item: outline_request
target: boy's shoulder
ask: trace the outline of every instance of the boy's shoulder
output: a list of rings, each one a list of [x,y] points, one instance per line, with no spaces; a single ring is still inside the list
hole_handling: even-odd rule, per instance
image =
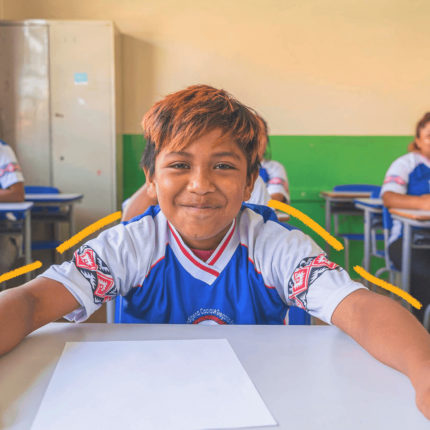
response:
[[[131,220],[121,222],[122,225],[126,226],[140,221],[146,217],[148,217],[147,220],[151,219],[150,218],[154,219],[161,211],[159,205],[154,205],[156,206],[149,206],[146,210],[145,212],[130,219]]]
[[[318,251],[319,253],[319,248],[311,238],[299,229],[288,224],[278,221],[276,214],[273,209],[266,206],[246,204],[242,205],[241,211],[239,217],[239,231],[240,241],[242,245],[246,245],[250,253],[254,255],[273,254],[281,251],[290,255],[295,253],[299,254],[306,253],[313,255]]]
[[[266,224],[270,221],[276,224],[280,228],[289,231],[298,229],[290,225],[279,221],[275,212],[273,209],[267,206],[247,203],[243,203],[240,214],[240,222],[247,222],[250,227],[257,222]],[[273,226],[270,222],[267,226]]]
[[[312,239],[295,227],[279,222],[273,209],[267,206],[247,203],[243,203],[237,218],[237,243],[246,246],[251,256],[262,252],[269,253],[273,249],[286,246],[292,249],[289,245],[293,240],[295,251],[299,251],[303,246],[313,248]],[[169,222],[158,205],[149,207],[144,213],[128,221],[121,223],[119,234],[135,248],[151,248],[159,250],[155,254],[163,253],[167,244],[173,241],[170,233]]]

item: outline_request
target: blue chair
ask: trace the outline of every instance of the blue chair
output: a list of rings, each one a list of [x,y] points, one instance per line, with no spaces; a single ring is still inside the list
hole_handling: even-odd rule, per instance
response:
[[[333,209],[334,223],[335,227],[334,229],[335,235],[342,237],[344,241],[345,269],[349,271],[349,257],[350,241],[364,241],[364,234],[348,233],[343,233],[339,234],[338,219],[339,215],[361,215],[361,212],[356,210],[354,203],[347,202],[345,203],[341,202]],[[372,198],[379,198],[381,187],[376,185],[366,184],[347,184],[343,185],[334,186],[333,191],[348,192],[370,192]],[[372,247],[371,255],[383,259],[384,257],[377,248],[377,241],[383,241],[384,237],[383,234],[376,234],[377,230],[382,228],[382,222],[381,217],[374,215],[371,221]]]
[[[297,307],[291,306],[288,312],[289,321],[289,325],[311,325],[311,316],[305,311]],[[125,323],[136,322],[130,320],[129,316],[124,312],[124,300],[122,296],[117,296],[115,299],[115,310],[114,323]]]
[[[25,193],[30,194],[59,194],[59,189],[55,187],[47,186],[25,186]]]
[[[345,184],[341,185],[338,185],[333,188],[334,191],[355,192],[367,192],[374,193],[378,192],[378,197],[381,189],[381,187],[377,185],[367,184]]]

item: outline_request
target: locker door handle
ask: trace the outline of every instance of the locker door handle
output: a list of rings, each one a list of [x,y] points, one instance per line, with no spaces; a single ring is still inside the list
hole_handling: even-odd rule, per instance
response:
[[[64,115],[60,113],[55,113],[54,116],[60,118],[64,118]]]

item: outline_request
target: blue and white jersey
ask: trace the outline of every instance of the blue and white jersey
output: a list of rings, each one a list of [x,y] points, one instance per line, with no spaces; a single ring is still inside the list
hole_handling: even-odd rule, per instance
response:
[[[0,140],[0,189],[6,189],[18,182],[23,182],[24,180],[21,170],[14,152],[11,147],[4,142],[5,141]]]
[[[151,207],[142,215],[105,231],[79,248],[74,254],[73,261],[53,266],[41,275],[59,281],[71,292],[82,306],[65,317],[71,320],[82,322],[103,304],[119,294],[125,297],[126,303],[124,309],[130,322],[161,323],[196,323],[207,322],[223,324],[283,324],[289,305],[299,306],[329,324],[334,310],[344,297],[363,286],[351,280],[347,272],[328,260],[320,248],[307,236],[298,230],[291,230],[278,222],[273,211],[268,207],[244,204],[225,236],[207,261],[200,260],[184,242],[178,232],[157,206]]]
[[[290,199],[288,188],[288,180],[286,171],[283,165],[277,161],[273,160],[267,160],[263,159],[261,163],[260,176],[266,184],[269,195],[272,195],[278,193],[282,194],[285,198],[287,203],[289,203]]]
[[[385,176],[384,183],[381,190],[381,197],[385,192],[389,191],[401,194],[413,195],[417,196],[430,193],[430,160],[420,154],[415,152],[411,152],[396,159],[389,168]],[[393,242],[402,236],[402,223],[397,220],[393,220],[393,225],[390,236],[389,243]]]

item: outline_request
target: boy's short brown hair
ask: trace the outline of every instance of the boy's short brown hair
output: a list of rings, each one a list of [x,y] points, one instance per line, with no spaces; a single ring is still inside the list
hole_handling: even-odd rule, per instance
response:
[[[243,151],[247,159],[247,170],[248,176],[257,171],[266,148],[267,142],[267,127],[265,121],[252,109],[244,105],[224,90],[205,85],[195,85],[168,95],[163,99],[155,104],[145,115],[141,123],[146,141],[146,145],[140,165],[147,170],[150,176],[154,175],[156,155],[164,148],[168,147],[174,150],[180,150],[192,141],[217,128],[221,129],[223,133],[230,135]]]

